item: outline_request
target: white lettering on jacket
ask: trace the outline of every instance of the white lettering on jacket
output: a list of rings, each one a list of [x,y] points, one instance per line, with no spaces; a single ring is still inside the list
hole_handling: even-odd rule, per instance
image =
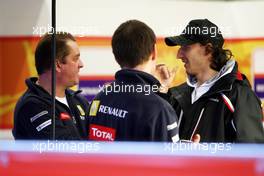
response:
[[[125,118],[126,114],[128,113],[128,111],[116,108],[108,107],[109,106],[100,105],[99,110],[100,114],[101,113],[112,115],[120,118]]]
[[[90,128],[92,129],[93,136],[98,137],[96,138],[101,138],[106,139],[112,141],[114,141],[113,137],[111,132],[102,131],[99,129],[94,127]]]

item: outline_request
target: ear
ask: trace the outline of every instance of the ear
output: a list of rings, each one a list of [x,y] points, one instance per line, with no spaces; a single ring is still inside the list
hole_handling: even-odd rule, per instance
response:
[[[153,50],[151,59],[154,60],[158,59],[157,58],[157,48],[155,43],[154,46],[154,50]]]
[[[211,54],[212,52],[212,44],[211,43],[207,43],[205,46],[205,55]]]
[[[56,59],[55,64],[56,73],[57,72],[61,72],[62,64],[60,61]]]

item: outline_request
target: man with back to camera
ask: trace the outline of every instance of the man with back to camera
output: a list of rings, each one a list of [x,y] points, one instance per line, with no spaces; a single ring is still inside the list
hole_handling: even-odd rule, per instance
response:
[[[156,49],[156,38],[152,29],[142,22],[135,20],[130,20],[121,24],[116,30],[112,38],[112,50],[116,60],[122,69],[115,73],[115,81],[106,87],[96,96],[91,105],[89,114],[90,122],[89,139],[95,140],[114,141],[171,141],[175,142],[179,140],[176,114],[170,104],[156,94],[160,86],[159,81],[152,75],[155,71],[157,54]]]
[[[80,58],[80,51],[75,39],[70,33],[62,32],[57,32],[56,37],[56,58],[55,62],[56,66],[56,85],[55,126],[56,129],[55,134],[55,139],[66,140],[72,140],[87,139],[88,135],[87,111],[89,106],[88,102],[84,97],[80,95],[80,91],[74,91],[69,89],[69,88],[78,84],[79,82],[79,70],[84,66]],[[32,77],[26,80],[27,90],[21,97],[17,103],[14,115],[14,123],[13,134],[16,139],[51,139],[52,126],[51,124],[52,120],[51,109],[52,102],[51,91],[51,80],[52,52],[51,48],[52,40],[52,34],[47,33],[42,37],[37,46],[35,52],[35,64],[39,78]]]
[[[172,37],[165,38],[165,41],[168,46],[180,46],[177,54],[177,58],[181,59],[184,65],[187,75],[187,81],[181,85],[169,89],[167,98],[174,108],[179,118],[179,122],[180,138],[187,139],[191,139],[194,134],[200,134],[201,142],[264,142],[264,133],[262,123],[263,116],[261,107],[261,103],[259,99],[252,90],[248,80],[245,75],[241,74],[238,70],[238,66],[235,60],[233,60],[231,51],[223,49],[224,40],[222,35],[217,26],[207,19],[191,20],[181,35]],[[173,78],[167,70],[164,74],[168,76],[162,82],[168,83]]]

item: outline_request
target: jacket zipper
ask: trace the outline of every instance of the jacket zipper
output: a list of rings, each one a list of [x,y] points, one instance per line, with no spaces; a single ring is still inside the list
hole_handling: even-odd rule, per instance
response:
[[[178,127],[180,127],[180,125],[182,118],[183,114],[183,110],[181,109],[180,115],[178,123]]]
[[[191,136],[190,140],[192,140],[194,134],[197,129],[198,126],[204,111],[204,108],[203,108],[200,113],[199,117],[196,124]]]

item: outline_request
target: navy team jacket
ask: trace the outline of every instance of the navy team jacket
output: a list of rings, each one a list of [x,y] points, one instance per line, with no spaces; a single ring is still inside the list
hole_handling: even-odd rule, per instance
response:
[[[13,135],[15,139],[52,139],[52,125],[51,112],[52,100],[50,94],[41,87],[36,84],[37,78],[31,78],[26,80],[26,84],[28,87],[27,91],[25,92],[19,100],[16,106],[14,116],[14,122]],[[67,100],[69,107],[66,105],[56,100],[55,115],[55,138],[61,140],[73,140],[88,139],[88,121],[87,116],[88,106],[89,106],[88,102],[84,97],[80,95],[80,91],[75,92],[67,89],[65,92]]]
[[[90,106],[89,115],[90,120],[89,137],[91,140],[112,141],[164,141],[175,142],[179,140],[177,118],[175,111],[170,104],[158,95],[158,91],[160,84],[158,80],[148,73],[129,69],[122,69],[116,73],[114,82],[109,85],[104,87],[101,91],[95,98]]]

